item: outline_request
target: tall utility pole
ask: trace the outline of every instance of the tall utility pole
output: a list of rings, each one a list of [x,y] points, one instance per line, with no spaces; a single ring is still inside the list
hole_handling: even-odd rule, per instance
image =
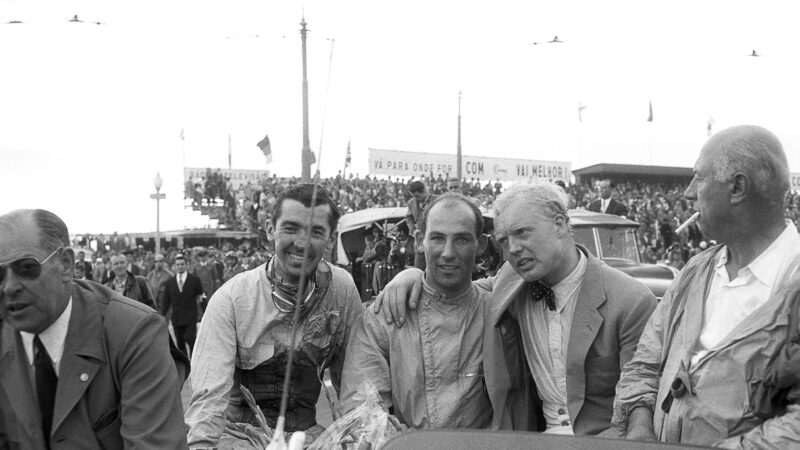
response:
[[[306,51],[306,42],[307,32],[305,19],[303,15],[301,22],[302,60],[302,77],[303,121],[303,146],[301,158],[302,169],[301,172],[301,178],[303,182],[307,183],[311,182],[311,153],[309,135],[308,102],[308,85],[307,74]]]
[[[457,168],[456,173],[459,180],[459,182],[462,178],[462,159],[461,136],[461,91],[459,91],[458,112],[458,126],[457,149]]]

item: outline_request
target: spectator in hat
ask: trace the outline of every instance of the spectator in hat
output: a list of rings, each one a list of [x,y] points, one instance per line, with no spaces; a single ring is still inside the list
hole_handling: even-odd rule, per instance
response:
[[[229,251],[225,257],[225,265],[222,282],[225,283],[236,275],[243,272],[245,270],[239,262],[239,259],[234,251]]]

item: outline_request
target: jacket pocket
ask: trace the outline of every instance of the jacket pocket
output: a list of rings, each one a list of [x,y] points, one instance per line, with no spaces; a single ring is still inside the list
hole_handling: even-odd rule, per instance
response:
[[[98,432],[111,425],[119,416],[119,411],[116,407],[108,410],[99,416],[95,421],[92,427],[93,431]]]

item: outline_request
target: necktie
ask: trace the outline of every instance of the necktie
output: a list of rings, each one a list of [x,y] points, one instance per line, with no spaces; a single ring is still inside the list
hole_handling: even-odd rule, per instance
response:
[[[55,372],[52,361],[46,349],[37,335],[34,337],[35,353],[34,362],[35,380],[37,395],[42,418],[42,427],[45,439],[48,449],[53,416],[54,405],[58,379]]]
[[[532,298],[532,302],[536,303],[539,301],[544,300],[545,304],[549,310],[554,311],[556,310],[555,299],[554,294],[552,289],[544,284],[540,281],[528,284]]]
[[[183,275],[179,275],[178,278],[178,283],[179,291],[182,292],[182,290],[184,283]]]

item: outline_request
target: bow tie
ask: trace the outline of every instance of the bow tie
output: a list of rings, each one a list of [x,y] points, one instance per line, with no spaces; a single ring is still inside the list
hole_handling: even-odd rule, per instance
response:
[[[531,300],[535,303],[544,300],[545,304],[549,310],[554,311],[556,310],[554,291],[540,281],[532,283],[528,284],[531,295]]]

